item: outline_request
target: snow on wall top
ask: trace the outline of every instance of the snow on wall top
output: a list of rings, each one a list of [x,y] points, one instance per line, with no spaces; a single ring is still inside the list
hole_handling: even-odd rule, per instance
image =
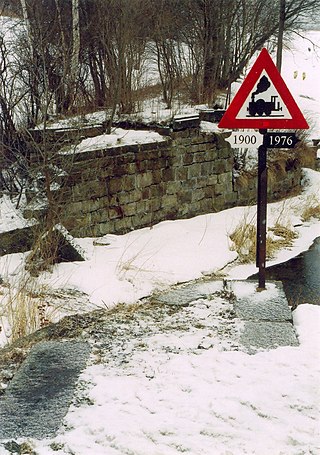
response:
[[[117,127],[111,134],[104,134],[83,140],[76,146],[60,152],[60,154],[67,155],[77,153],[82,153],[94,150],[103,149],[107,147],[120,147],[126,145],[140,144],[154,142],[162,142],[167,139],[157,133],[152,131],[147,131],[125,130]]]

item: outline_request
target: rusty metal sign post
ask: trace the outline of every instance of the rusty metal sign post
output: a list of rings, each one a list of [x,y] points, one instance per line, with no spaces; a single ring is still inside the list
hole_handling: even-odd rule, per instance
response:
[[[256,246],[256,266],[259,270],[258,276],[259,280],[258,289],[260,290],[265,289],[266,265],[266,237],[267,215],[267,147],[263,144],[258,147],[258,174],[257,197],[257,223]],[[268,132],[265,130],[259,131],[264,135]]]

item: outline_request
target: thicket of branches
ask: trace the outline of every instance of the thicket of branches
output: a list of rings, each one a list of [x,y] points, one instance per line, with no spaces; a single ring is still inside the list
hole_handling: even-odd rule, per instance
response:
[[[165,102],[170,107],[175,90],[184,89],[192,102],[213,104],[218,92],[225,89],[241,75],[253,53],[284,29],[298,26],[297,20],[304,14],[311,14],[318,4],[316,0],[2,0],[2,7],[8,7],[12,13],[24,20],[24,30],[15,49],[18,64],[14,75],[22,80],[26,125],[32,126],[45,118],[48,112],[63,113],[77,111],[81,106],[104,107],[124,113],[134,112],[137,91],[146,84],[146,68],[152,64],[158,73]],[[3,97],[0,91],[0,102],[3,110]]]
[[[240,77],[253,54],[268,42],[281,46],[283,33],[287,29],[297,28],[301,19],[319,9],[319,0],[0,0],[0,10],[15,17],[11,41],[0,29],[0,108],[1,166],[18,160],[22,163],[30,145],[20,133],[21,129],[31,128],[43,121],[45,127],[49,114],[63,115],[99,108],[106,110],[109,131],[115,114],[134,113],[142,90],[152,83],[160,84],[163,99],[170,109],[175,94],[182,92],[190,102],[214,105],[218,94]],[[150,67],[155,77],[150,81]]]

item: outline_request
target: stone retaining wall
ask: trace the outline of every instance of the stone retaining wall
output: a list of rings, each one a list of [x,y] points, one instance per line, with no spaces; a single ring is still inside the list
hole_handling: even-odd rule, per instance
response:
[[[146,144],[126,145],[74,154],[66,159],[72,160],[71,170],[63,188],[56,193],[61,209],[61,223],[75,236],[99,236],[108,233],[124,233],[134,229],[153,225],[161,221],[192,217],[198,215],[221,210],[238,205],[246,205],[255,201],[256,195],[256,176],[249,176],[246,181],[234,181],[233,174],[234,159],[232,150],[221,134],[207,134],[197,129],[189,129],[184,131],[173,132],[161,141]],[[269,183],[269,201],[286,195],[300,186],[301,168],[292,168]],[[66,156],[60,159],[65,166]]]

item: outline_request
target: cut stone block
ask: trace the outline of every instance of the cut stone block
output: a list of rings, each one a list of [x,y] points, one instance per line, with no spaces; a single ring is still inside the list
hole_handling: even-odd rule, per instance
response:
[[[287,300],[281,282],[277,282],[275,281],[266,283],[266,290],[262,291],[257,291],[257,283],[252,281],[244,281],[236,282],[229,282],[232,289],[236,297],[235,307],[236,316],[244,320],[263,321],[292,321],[292,314],[287,302]]]
[[[216,281],[193,283],[181,285],[177,287],[166,292],[163,292],[154,298],[157,302],[172,305],[176,305],[185,306],[193,301],[208,297],[218,291],[223,291],[223,281],[217,280]]]
[[[55,434],[68,410],[73,396],[75,385],[81,371],[85,368],[90,349],[87,343],[74,341],[62,342],[49,341],[38,344],[32,350],[7,388],[4,394],[0,399],[0,439],[30,437],[41,439]]]
[[[8,254],[16,253],[21,252],[25,252],[30,250],[33,244],[34,240],[34,233],[36,228],[34,225],[30,225],[24,227],[0,233],[0,256]]]
[[[200,122],[200,120],[199,115],[193,116],[195,115],[191,116],[179,117],[174,117],[173,120],[172,125],[173,131],[178,131],[187,129],[192,128],[199,128]]]
[[[61,262],[86,261],[85,253],[82,248],[78,245],[74,239],[67,230],[62,225],[58,224],[54,226],[54,232],[57,237],[58,245],[59,245],[58,252],[58,261]]]
[[[47,259],[48,251],[51,256],[50,259],[55,263],[64,262],[85,261],[86,259],[85,252],[65,228],[60,224],[56,224],[52,229],[46,232],[41,237],[37,249],[34,250],[29,260],[31,271],[33,263],[41,267],[42,261],[45,265]]]
[[[249,353],[253,353],[260,349],[267,350],[274,349],[281,346],[297,346],[299,345],[293,326],[287,322],[260,322],[246,321],[244,324],[244,328],[240,338],[241,344],[247,349]]]
[[[213,123],[219,123],[223,116],[226,111],[225,109],[202,109],[201,111],[200,109],[199,116],[201,121],[205,121]]]

